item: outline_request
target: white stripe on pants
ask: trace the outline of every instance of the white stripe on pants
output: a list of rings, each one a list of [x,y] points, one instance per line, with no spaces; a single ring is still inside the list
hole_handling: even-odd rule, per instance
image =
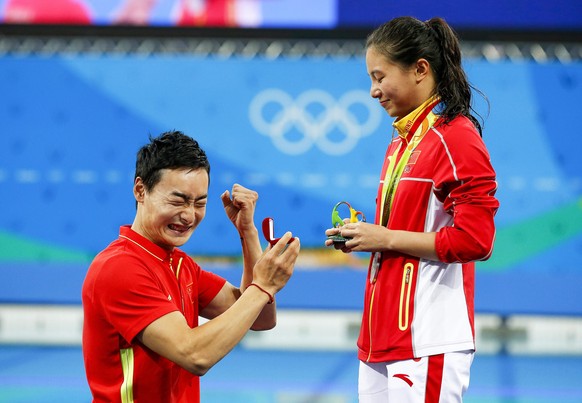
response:
[[[474,355],[473,351],[447,353],[439,356],[427,357],[416,359],[375,363],[360,362],[358,389],[359,389],[359,403],[461,403],[463,395],[468,388],[470,377],[470,369]]]

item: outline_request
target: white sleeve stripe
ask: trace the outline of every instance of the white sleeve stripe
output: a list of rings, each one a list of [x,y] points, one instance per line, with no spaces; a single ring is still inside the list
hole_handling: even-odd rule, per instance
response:
[[[491,246],[489,251],[486,256],[482,257],[484,258],[479,259],[480,261],[484,261],[490,258],[493,252],[495,241],[496,236],[496,232],[495,230],[493,237],[493,241],[491,242]]]
[[[404,177],[399,180],[401,181],[408,181],[423,182],[434,183],[432,179],[428,178],[424,178],[408,177]]]
[[[459,181],[457,174],[456,165],[455,165],[449,150],[443,136],[442,135],[437,129],[433,127],[432,129],[439,137],[444,147],[448,157],[453,170],[453,173],[455,180]]]

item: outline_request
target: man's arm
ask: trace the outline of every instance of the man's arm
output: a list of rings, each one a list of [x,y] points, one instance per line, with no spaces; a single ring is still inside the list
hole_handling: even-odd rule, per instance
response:
[[[227,283],[201,314],[215,318],[198,327],[191,329],[182,314],[177,311],[165,315],[153,322],[138,334],[138,339],[148,348],[172,361],[196,375],[203,375],[237,345],[255,322],[266,306],[270,306],[268,293],[273,296],[283,287],[291,276],[300,247],[298,239],[286,247],[287,241],[293,236],[287,232],[276,245],[267,249],[254,267],[253,281],[260,287],[248,287],[236,300],[236,288]]]
[[[174,362],[195,375],[203,375],[239,343],[268,301],[268,297],[255,287],[250,287],[232,306],[221,315],[198,327],[190,328],[182,314],[178,310],[168,314],[156,320],[149,325],[138,335],[138,339],[146,346],[158,354]]]
[[[252,282],[254,277],[253,270],[256,264],[261,257],[262,251],[258,231],[254,223],[254,214],[258,195],[256,192],[235,183],[232,188],[232,192],[226,191],[221,195],[224,208],[227,215],[239,233],[242,248],[243,262],[243,270],[239,289],[242,294]],[[252,327],[253,330],[265,330],[272,329],[276,324],[276,304],[274,303],[265,306]],[[227,309],[234,301],[223,300],[224,305],[223,307]],[[234,291],[227,293],[227,297],[233,295],[236,297],[240,296]]]

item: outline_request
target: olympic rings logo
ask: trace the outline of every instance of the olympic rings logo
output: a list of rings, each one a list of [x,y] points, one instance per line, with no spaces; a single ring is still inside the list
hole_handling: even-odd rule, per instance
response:
[[[294,99],[287,93],[279,89],[271,88],[263,91],[256,95],[249,105],[249,115],[250,121],[254,128],[262,134],[270,137],[273,143],[281,152],[291,155],[297,155],[307,152],[315,145],[323,152],[330,155],[343,155],[352,150],[357,144],[360,138],[370,135],[379,127],[382,117],[381,111],[372,100],[368,93],[360,90],[349,91],[338,99],[323,90],[307,90]]]

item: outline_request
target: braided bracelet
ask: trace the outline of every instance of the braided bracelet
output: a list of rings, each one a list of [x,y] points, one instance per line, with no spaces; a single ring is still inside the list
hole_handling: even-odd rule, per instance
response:
[[[247,288],[251,286],[255,286],[256,287],[261,291],[267,295],[268,295],[269,299],[268,304],[272,304],[274,301],[274,299],[272,295],[267,291],[255,283],[251,283]]]

